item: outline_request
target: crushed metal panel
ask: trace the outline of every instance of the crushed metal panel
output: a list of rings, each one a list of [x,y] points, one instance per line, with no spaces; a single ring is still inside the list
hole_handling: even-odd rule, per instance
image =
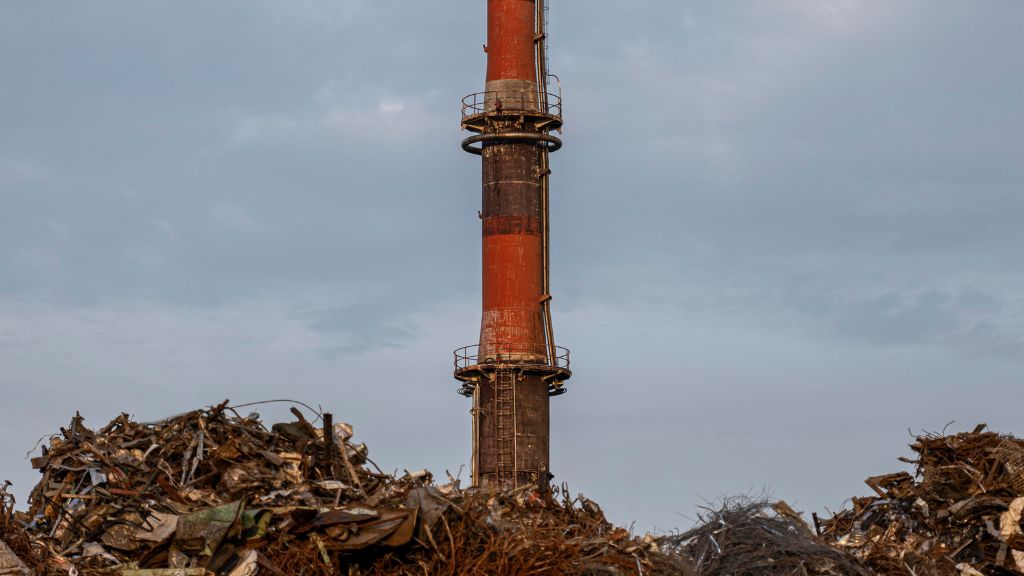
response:
[[[0,576],[34,576],[34,572],[2,541],[0,541]]]
[[[175,533],[178,524],[179,516],[170,514],[151,512],[136,530],[134,537],[136,540],[156,543],[162,543],[166,541]]]
[[[243,503],[239,501],[234,503],[200,511],[180,518],[178,524],[175,543],[184,552],[195,553],[206,556],[212,556],[232,528],[237,523],[242,511]]]

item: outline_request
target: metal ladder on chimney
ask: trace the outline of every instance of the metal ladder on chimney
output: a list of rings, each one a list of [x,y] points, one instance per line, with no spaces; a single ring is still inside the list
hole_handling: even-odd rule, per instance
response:
[[[516,478],[516,405],[515,391],[516,379],[514,370],[508,369],[498,369],[495,375],[496,432],[497,454],[497,466],[496,475],[500,482],[515,482]]]

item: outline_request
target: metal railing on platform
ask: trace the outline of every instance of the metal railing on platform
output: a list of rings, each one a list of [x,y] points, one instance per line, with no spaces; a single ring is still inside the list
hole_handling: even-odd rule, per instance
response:
[[[487,113],[538,113],[554,117],[561,117],[562,111],[562,100],[559,95],[547,93],[543,99],[539,93],[516,91],[487,91],[470,94],[462,99],[462,115],[464,119]]]
[[[571,362],[570,352],[567,348],[555,346],[555,357],[551,358],[545,349],[539,350],[535,348],[529,349],[524,349],[509,345],[495,344],[487,344],[483,355],[480,351],[481,345],[477,344],[456,349],[454,353],[456,371],[476,366],[503,363],[515,363],[530,366],[546,366],[560,369],[569,370]]]

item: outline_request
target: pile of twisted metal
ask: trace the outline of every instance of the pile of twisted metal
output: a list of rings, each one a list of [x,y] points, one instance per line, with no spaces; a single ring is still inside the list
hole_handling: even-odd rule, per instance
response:
[[[968,434],[920,436],[914,444],[916,470],[867,479],[875,497],[854,499],[852,508],[828,518],[808,521],[784,502],[745,498],[728,499],[701,512],[695,528],[684,533],[639,536],[607,521],[598,504],[562,489],[552,491],[530,486],[505,492],[462,487],[450,476],[440,484],[427,472],[386,475],[369,459],[366,445],[353,443],[351,427],[322,412],[308,417],[294,408],[295,421],[266,427],[256,414],[244,415],[226,402],[153,423],[139,423],[123,414],[95,432],[77,415],[31,461],[43,476],[30,495],[27,510],[17,511],[7,485],[0,489],[0,576],[197,576],[456,575],[638,575],[733,576],[791,574],[816,576],[1024,574],[1024,536],[1021,529],[1024,489],[1024,441],[978,429]]]
[[[97,431],[88,429],[78,415],[32,461],[43,477],[31,494],[27,512],[15,511],[8,494],[0,518],[0,576],[122,574],[126,576],[254,575],[427,574],[586,574],[676,573],[687,568],[683,559],[660,551],[653,537],[639,538],[609,523],[598,506],[585,498],[527,488],[499,493],[460,488],[457,480],[438,485],[427,472],[388,475],[375,468],[364,445],[352,443],[352,428],[324,414],[312,421],[295,409],[296,421],[265,427],[255,415],[242,415],[226,403],[153,423],[137,423],[122,415]]]
[[[852,499],[852,508],[817,523],[823,538],[861,560],[878,574],[904,575],[953,574],[968,576],[1024,574],[1024,534],[1020,525],[1024,506],[1024,441],[985,430],[984,424],[971,431],[952,435],[932,434],[918,436],[911,446],[917,457],[901,460],[916,467],[915,474],[901,472],[866,479],[876,496]]]

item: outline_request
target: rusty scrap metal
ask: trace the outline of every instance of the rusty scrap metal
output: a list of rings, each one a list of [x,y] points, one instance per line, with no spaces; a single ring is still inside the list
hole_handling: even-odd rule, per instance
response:
[[[984,424],[971,431],[952,435],[934,433],[919,435],[911,447],[917,458],[903,461],[916,465],[914,476],[905,472],[869,478],[867,482],[877,496],[853,499],[853,507],[821,522],[823,536],[832,544],[861,559],[877,573],[901,576],[980,574],[998,576],[1024,573],[1024,535],[1021,528],[1021,512],[1024,507],[1021,464],[1024,453],[1024,441],[985,430]]]
[[[124,414],[97,431],[90,430],[79,415],[42,449],[41,480],[31,494],[26,512],[0,506],[0,563],[12,575],[127,575],[278,576],[478,574],[482,575],[567,574],[689,574],[683,559],[611,525],[597,506],[584,498],[525,489],[504,492],[460,488],[457,480],[438,486],[425,471],[396,477],[368,470],[367,446],[353,443],[351,428],[324,412],[320,428],[295,411],[296,421],[265,427],[256,414],[242,416],[226,403],[152,423],[137,423]]]
[[[821,541],[797,512],[784,502],[771,502],[767,499],[734,498],[727,499],[717,506],[706,506],[698,516],[700,524],[688,532],[660,539],[661,546],[680,552],[693,562],[697,576],[779,576],[799,574],[809,576],[870,576],[870,572],[857,561]]]
[[[701,511],[696,528],[680,534],[639,537],[608,522],[598,504],[562,490],[461,488],[457,479],[438,485],[425,470],[395,477],[371,469],[366,445],[354,443],[351,427],[324,413],[312,421],[297,413],[295,421],[265,426],[256,414],[242,415],[225,403],[152,423],[138,423],[123,414],[94,432],[79,414],[45,445],[32,465],[42,473],[24,511],[16,510],[6,484],[0,488],[0,576],[198,575],[205,576],[471,575],[688,576],[766,576],[797,574],[808,576],[1000,576],[1024,574],[1024,495],[1021,490],[1022,440],[979,429],[955,435],[927,434],[914,439],[915,471],[874,476],[865,480],[874,496],[853,499],[851,508],[827,518],[814,517],[813,526],[788,504],[753,498],[730,499]]]

